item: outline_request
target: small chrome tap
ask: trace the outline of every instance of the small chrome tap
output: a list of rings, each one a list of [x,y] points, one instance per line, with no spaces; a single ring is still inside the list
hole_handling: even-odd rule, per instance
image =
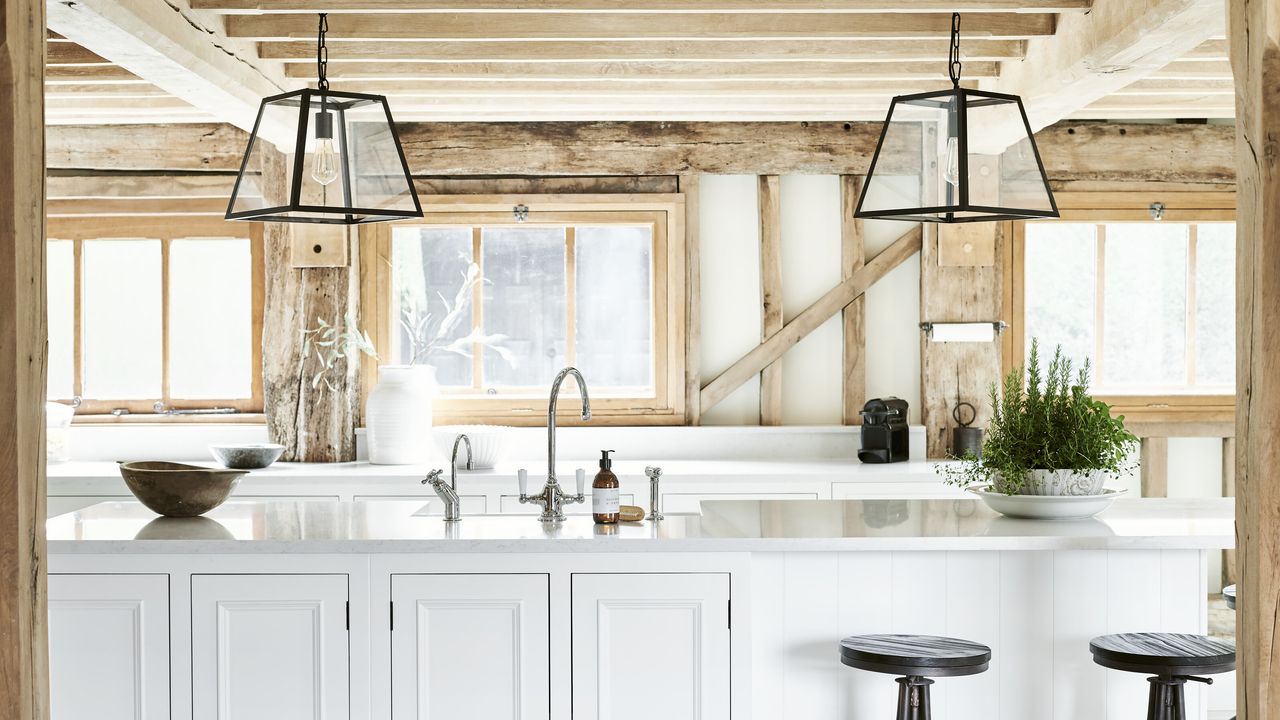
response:
[[[586,384],[581,373],[576,368],[566,367],[557,374],[551,387],[548,409],[548,463],[547,480],[542,490],[536,495],[526,495],[527,475],[521,475],[520,503],[537,503],[543,508],[539,519],[545,522],[558,522],[565,519],[562,505],[585,502],[584,485],[585,476],[581,475],[578,480],[577,495],[571,495],[564,493],[557,481],[556,468],[556,412],[559,393],[566,377],[573,376],[580,392],[581,400],[581,419],[588,422],[591,418],[590,403]]]
[[[461,443],[465,443],[467,460],[466,461],[466,470],[472,470],[472,462],[473,458],[471,441],[466,434],[458,434],[453,445],[452,450],[450,468],[451,474],[450,483],[452,488],[456,494],[457,488],[457,463],[459,448]]]
[[[650,482],[650,513],[647,519],[651,521],[659,521],[664,519],[663,514],[659,511],[660,495],[659,483],[663,471],[660,467],[652,466],[647,466],[644,471]]]
[[[429,472],[426,478],[422,480],[422,484],[427,484],[431,486],[445,505],[445,513],[444,520],[448,522],[455,522],[461,520],[460,507],[460,499],[454,488],[443,479],[443,470],[437,469]]]

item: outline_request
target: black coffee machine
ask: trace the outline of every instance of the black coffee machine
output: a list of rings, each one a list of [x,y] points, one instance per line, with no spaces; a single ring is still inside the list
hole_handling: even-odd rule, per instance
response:
[[[859,460],[864,463],[887,463],[908,461],[909,457],[908,403],[904,400],[894,397],[867,400],[862,410],[861,447],[858,453]]]

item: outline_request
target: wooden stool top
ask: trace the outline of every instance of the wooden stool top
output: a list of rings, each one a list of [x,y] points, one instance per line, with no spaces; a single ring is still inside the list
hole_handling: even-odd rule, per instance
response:
[[[1175,633],[1123,633],[1097,637],[1090,641],[1090,649],[1097,664],[1119,670],[1157,674],[1213,674],[1233,670],[1235,666],[1235,647],[1233,643],[1202,635]]]
[[[988,667],[991,656],[991,648],[978,643],[960,639],[934,636],[894,634],[874,634],[848,637],[840,641],[841,663],[858,669],[911,676],[934,677],[968,675],[984,672]]]

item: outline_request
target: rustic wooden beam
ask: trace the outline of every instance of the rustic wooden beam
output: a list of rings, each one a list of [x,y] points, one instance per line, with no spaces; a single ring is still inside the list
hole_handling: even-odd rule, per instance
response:
[[[1055,181],[1155,181],[1163,183],[1197,183],[1231,185],[1236,181],[1234,129],[1227,125],[1166,125],[1072,122],[1064,122],[1037,132],[1036,141],[1048,176]]]
[[[1145,498],[1161,498],[1168,497],[1168,437],[1144,437],[1141,441],[1140,461],[1141,483],[1141,496]]]
[[[59,34],[192,105],[242,129],[252,130],[262,98],[291,89],[278,66],[260,61],[252,45],[228,39],[216,18],[191,9],[186,0],[166,0],[162,2],[138,2],[134,0],[79,0],[75,2],[48,2],[49,26]],[[260,131],[273,142],[286,143],[292,136],[285,124],[266,118]]]
[[[1225,21],[1221,0],[1096,0],[1087,14],[1062,15],[1054,37],[1029,41],[1025,60],[1004,63],[1000,77],[993,89],[1021,96],[1027,118],[1034,132],[1069,116],[1126,85],[1150,75],[1224,31]]]
[[[47,182],[47,192],[49,200],[83,200],[104,198],[174,200],[206,198],[222,200],[224,204],[229,197],[235,180],[234,176],[208,173],[196,174],[84,174],[68,175],[55,171],[50,173]]]
[[[497,16],[480,13],[376,13],[350,14],[331,18],[329,37],[335,40],[477,40],[726,39],[947,38],[951,27],[951,13],[866,13],[848,14],[814,13],[753,14],[745,13],[629,13],[621,23],[616,15],[604,13],[547,12],[541,13],[510,12]],[[972,13],[965,16],[968,38],[1015,39],[1053,35],[1056,17],[1050,14]],[[255,16],[235,15],[225,18],[229,37],[262,40],[304,39],[316,35],[315,18],[308,14],[272,14]]]
[[[860,412],[866,400],[866,323],[865,296],[860,295],[842,310],[842,418],[845,425],[861,424]],[[864,222],[854,217],[857,201],[861,193],[864,177],[846,175],[841,177],[841,237],[842,279],[848,279],[865,265]]]
[[[47,164],[49,168],[73,169],[128,170],[160,171],[165,170],[238,172],[248,140],[247,133],[226,124],[192,124],[188,125],[130,125],[108,126],[85,125],[52,127],[47,130]]]
[[[701,269],[699,175],[687,174],[679,177],[679,192],[685,196],[686,221],[685,226],[686,282],[685,388],[686,425],[698,426],[701,422]]]
[[[1270,720],[1280,705],[1280,653],[1276,622],[1280,612],[1280,484],[1280,442],[1275,434],[1280,421],[1280,235],[1280,159],[1274,149],[1280,130],[1280,44],[1280,0],[1229,0],[1230,53],[1237,84],[1236,157],[1238,171],[1236,247],[1236,543],[1239,584],[1237,623],[1237,716],[1242,720]]]
[[[920,251],[922,234],[920,226],[914,226],[868,263],[797,315],[778,332],[749,352],[704,386],[701,393],[701,404],[703,412],[724,399],[739,387],[757,375],[815,329],[833,317],[868,288],[908,258]]]
[[[934,61],[948,54],[949,40],[867,40],[833,39],[819,44],[803,40],[699,40],[537,41],[516,42],[496,41],[453,42],[449,41],[403,41],[394,43],[363,41],[338,42],[328,50],[332,61],[507,62],[587,62],[686,61],[753,62],[806,60],[834,62],[865,61]],[[1021,57],[1025,50],[1025,40],[976,40],[963,44],[962,55],[964,61],[993,61]],[[315,62],[315,41],[267,41],[257,45],[261,58],[311,64]]]
[[[597,12],[634,12],[638,11],[759,13],[764,14],[801,11],[842,12],[884,12],[889,4],[882,0],[537,0],[437,0],[417,1],[407,8],[404,0],[192,0],[192,7],[230,14],[313,12],[349,13],[354,12],[407,12],[434,13],[446,11]],[[1025,0],[914,0],[905,12],[1037,12],[1050,13],[1089,9],[1092,0],[1048,0],[1029,3]]]
[[[1227,437],[1222,439],[1222,496],[1226,498],[1236,498],[1236,483],[1235,478],[1237,457],[1235,437]],[[1224,550],[1222,565],[1222,584],[1226,586],[1237,582],[1237,554],[1234,549]]]
[[[665,79],[682,81],[716,79],[788,80],[827,79],[889,80],[894,79],[938,79],[938,61],[866,62],[843,62],[815,61],[767,62],[737,61],[732,64],[714,61],[659,61],[611,62],[469,62],[447,63],[397,62],[374,63],[364,62],[330,62],[327,67],[327,77],[337,80],[360,80],[365,87],[376,89],[380,83],[428,80],[501,79],[517,82],[567,81],[571,80],[590,81],[606,79],[649,80]],[[966,78],[995,78],[999,71],[998,63],[979,61],[965,64]],[[314,81],[317,69],[311,65],[297,63],[286,66],[287,77],[309,81]]]
[[[781,215],[780,178],[776,175],[763,175],[758,177],[757,187],[759,224],[761,301],[761,342],[766,341],[784,327],[783,301]],[[782,424],[782,368],[780,357],[763,368],[760,374],[760,425],[770,426]]]
[[[788,78],[784,80],[734,79],[713,79],[693,80],[682,78],[631,79],[624,77],[605,76],[588,82],[580,80],[541,80],[535,83],[524,82],[514,77],[482,77],[458,79],[418,79],[395,81],[376,81],[377,93],[387,95],[398,119],[403,106],[422,105],[429,98],[457,100],[472,98],[581,98],[585,95],[628,95],[634,98],[649,97],[711,98],[760,97],[764,98],[825,96],[849,99],[882,99],[881,116],[893,94],[933,91],[951,88],[951,82],[933,77],[918,80],[852,78],[844,76],[815,79]],[[372,87],[369,81],[349,81],[334,80],[330,87],[337,91],[366,92]],[[1222,81],[1162,81],[1161,85],[1172,88],[1179,82],[1202,88],[1220,85]],[[74,86],[70,88],[117,89],[112,86]],[[977,88],[977,82],[964,81],[963,86]]]
[[[46,396],[47,335],[45,287],[43,82],[45,27],[43,2],[1,0],[0,11],[0,134],[6,139],[0,146],[0,281],[0,379],[0,482],[0,717],[13,720],[44,720],[49,717],[45,522],[46,496],[44,404]]]

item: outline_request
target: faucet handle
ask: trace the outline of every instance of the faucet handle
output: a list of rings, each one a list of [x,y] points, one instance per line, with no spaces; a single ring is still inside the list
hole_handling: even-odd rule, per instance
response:
[[[518,478],[519,492],[522,497],[527,496],[528,482],[528,471],[524,469],[519,469],[517,475]]]
[[[577,495],[580,497],[584,496],[585,488],[585,470],[579,467],[575,472],[575,476]]]
[[[421,481],[421,484],[429,484],[433,485],[442,481],[443,469],[436,469],[429,471],[428,476]]]

